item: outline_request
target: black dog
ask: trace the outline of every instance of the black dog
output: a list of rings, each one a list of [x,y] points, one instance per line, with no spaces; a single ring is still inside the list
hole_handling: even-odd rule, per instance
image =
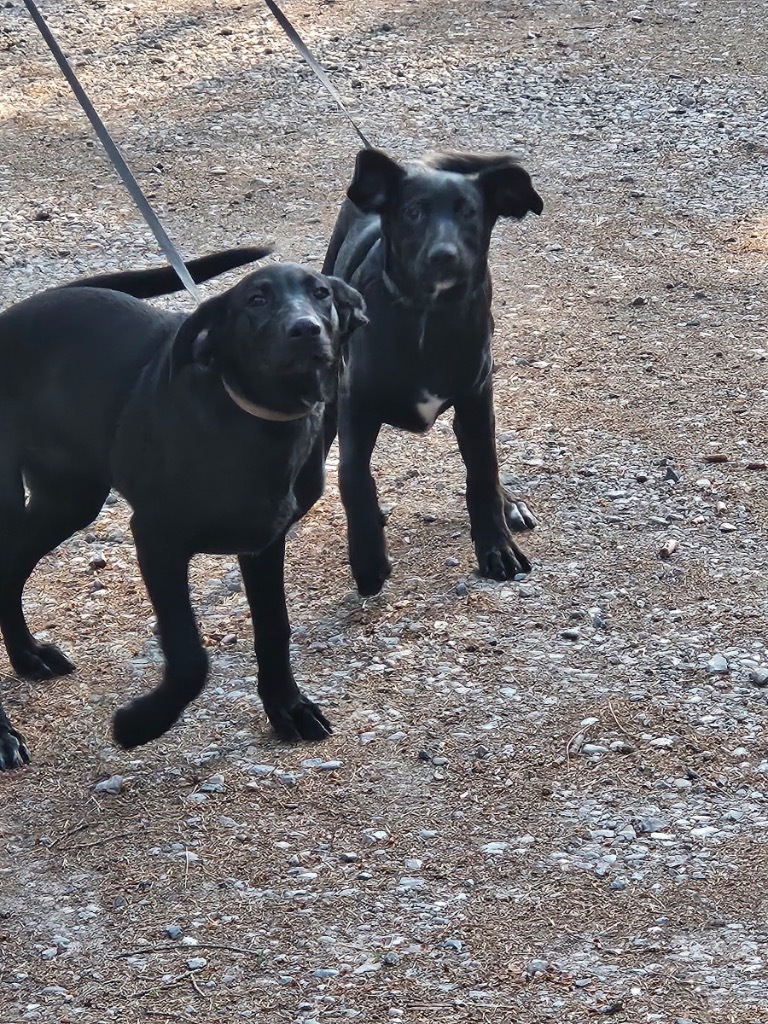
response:
[[[325,716],[296,686],[289,660],[289,626],[284,593],[284,542],[287,529],[315,503],[324,487],[324,404],[335,399],[341,351],[351,330],[365,322],[361,296],[344,282],[292,264],[274,264],[253,273],[188,316],[156,310],[135,298],[179,290],[178,280],[169,268],[89,279],[33,296],[0,314],[0,625],[12,666],[19,675],[41,679],[70,672],[74,667],[55,645],[38,642],[29,632],[22,610],[22,591],[31,571],[45,554],[96,517],[112,485],[129,500],[140,569],[157,617],[166,670],[160,686],[116,712],[113,732],[118,743],[130,748],[163,735],[204,686],[208,665],[190,605],[187,574],[190,558],[198,552],[238,554],[254,626],[260,695],[270,721],[281,738],[319,740],[331,731]],[[265,255],[268,249],[224,252],[189,264],[198,281]],[[0,712],[0,769],[29,760],[24,741]]]
[[[535,521],[524,503],[511,499],[499,482],[492,389],[492,351],[491,281],[487,261],[491,232],[498,217],[522,218],[530,211],[540,214],[544,206],[526,171],[507,155],[440,154],[421,162],[401,164],[376,149],[360,151],[351,184],[332,237],[322,272],[336,274],[362,292],[371,322],[353,335],[339,393],[340,490],[348,521],[349,559],[358,590],[363,595],[377,594],[391,571],[370,460],[382,423],[419,433],[428,430],[443,411],[454,406],[454,428],[467,472],[467,502],[473,539],[481,575],[503,580],[530,571],[530,563],[514,542],[510,532],[533,528]]]

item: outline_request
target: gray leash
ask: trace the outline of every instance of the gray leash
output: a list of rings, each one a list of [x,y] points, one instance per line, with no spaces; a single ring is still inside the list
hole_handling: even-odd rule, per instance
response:
[[[365,147],[369,149],[374,148],[362,131],[348,110],[340,95],[328,78],[324,70],[310,51],[290,21],[273,0],[265,0],[269,9],[289,39],[306,62],[324,87],[337,104],[352,126]]]
[[[106,152],[144,219],[157,240],[163,252],[184,286],[197,303],[201,301],[200,293],[181,257],[150,205],[138,183],[77,78],[33,0],[23,0],[28,10],[92,126]]]

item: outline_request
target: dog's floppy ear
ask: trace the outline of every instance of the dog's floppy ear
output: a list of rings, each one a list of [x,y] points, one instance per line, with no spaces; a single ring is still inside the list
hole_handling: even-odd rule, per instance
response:
[[[215,328],[226,313],[227,293],[204,301],[180,326],[172,342],[170,354],[170,372],[172,378],[185,366],[194,363],[204,366],[209,365],[214,355],[214,338]]]
[[[380,213],[387,204],[404,173],[403,169],[400,165],[381,150],[373,149],[365,149],[358,152],[352,181],[347,191],[348,198],[364,213]]]
[[[365,303],[361,294],[340,278],[336,277],[327,277],[328,282],[332,290],[334,305],[337,312],[339,323],[339,336],[343,340],[349,337],[358,327],[363,326],[369,322],[365,310]]]
[[[521,219],[530,211],[540,216],[543,210],[543,201],[533,186],[529,174],[517,163],[511,161],[507,166],[493,166],[478,174],[478,183],[484,195],[488,210],[494,217],[509,217]]]

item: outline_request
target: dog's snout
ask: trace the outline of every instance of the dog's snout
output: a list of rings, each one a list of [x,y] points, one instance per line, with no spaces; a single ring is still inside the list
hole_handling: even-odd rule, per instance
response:
[[[459,252],[458,247],[454,244],[442,243],[431,250],[429,257],[430,265],[436,270],[442,272],[449,272],[455,270],[459,262]]]
[[[309,340],[319,337],[322,327],[319,321],[312,317],[305,316],[295,320],[289,331],[289,338],[297,340]]]

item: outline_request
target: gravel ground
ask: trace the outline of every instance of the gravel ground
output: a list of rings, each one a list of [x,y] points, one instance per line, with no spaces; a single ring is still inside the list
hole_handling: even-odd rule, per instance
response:
[[[756,0],[625,5],[612,2],[285,2],[375,142],[403,156],[438,146],[520,150],[547,205],[542,218],[497,228],[492,257],[496,283],[498,432],[503,473],[537,510],[542,527],[525,542],[536,568],[525,583],[499,586],[474,577],[460,462],[447,418],[424,439],[385,433],[375,458],[396,569],[382,597],[362,603],[351,590],[335,482],[289,544],[289,591],[298,673],[338,727],[323,747],[283,748],[268,735],[255,691],[247,612],[231,559],[197,558],[193,593],[213,663],[208,691],[165,740],[128,757],[108,742],[111,711],[159,672],[159,654],[120,499],[40,567],[27,592],[31,621],[76,657],[79,673],[50,685],[6,680],[5,705],[30,742],[35,763],[0,780],[0,1010],[3,1024],[125,1021],[424,1022],[650,1021],[678,1024],[768,1023],[766,636],[768,138],[765,13]],[[285,258],[319,261],[352,165],[357,140],[258,3],[48,2],[43,9],[174,238],[186,254],[268,239]],[[0,10],[0,299],[4,304],[78,274],[156,262],[155,246],[112,173],[18,0]]]

